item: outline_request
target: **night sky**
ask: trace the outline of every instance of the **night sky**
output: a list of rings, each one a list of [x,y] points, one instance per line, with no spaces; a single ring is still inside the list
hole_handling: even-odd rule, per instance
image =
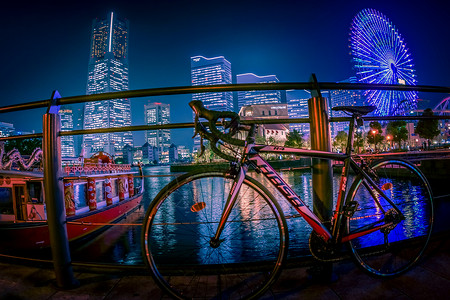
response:
[[[180,0],[150,1],[129,1],[69,1],[22,1],[17,1],[13,4],[2,4],[2,15],[0,19],[2,31],[1,54],[1,106],[47,99],[56,88],[63,97],[85,94],[92,19],[105,18],[112,10],[120,18],[127,18],[130,22],[129,67],[130,89],[139,89],[190,85],[190,57],[198,55],[209,57],[222,55],[231,62],[234,81],[236,74],[251,72],[260,75],[276,75],[281,82],[308,82],[311,73],[315,73],[319,81],[340,81],[354,75],[349,50],[349,28],[353,17],[363,8],[373,8],[386,15],[395,26],[404,39],[413,59],[419,85],[450,86],[450,2],[437,0],[419,1],[415,0],[341,1],[252,1],[184,1]],[[0,121],[13,123],[18,130],[42,132],[42,109],[25,112],[0,115]],[[171,103],[171,122],[188,122],[192,120],[192,115],[187,105],[191,95],[158,97],[151,100]],[[138,98],[132,101],[133,126],[144,123],[143,106],[149,98]],[[181,144],[190,142],[190,131],[173,130],[173,142]],[[419,94],[419,98],[430,99],[431,107],[446,95]],[[141,145],[143,134],[137,132],[135,139],[137,145]]]

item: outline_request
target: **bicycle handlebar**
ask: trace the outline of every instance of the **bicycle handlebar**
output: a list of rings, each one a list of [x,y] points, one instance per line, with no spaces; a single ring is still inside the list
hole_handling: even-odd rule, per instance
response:
[[[229,144],[242,147],[245,145],[245,141],[231,137],[241,128],[239,115],[237,113],[229,111],[216,111],[205,108],[202,102],[198,100],[194,100],[189,103],[195,114],[195,132],[200,134],[201,137],[204,137],[210,141],[211,149],[212,151],[221,157],[228,160],[235,160],[235,158],[219,150],[216,145],[219,140],[221,140]],[[226,134],[217,129],[217,124],[219,119],[223,119],[222,123],[224,128],[229,130]],[[199,120],[199,118],[207,119],[210,132],[209,133]],[[225,119],[230,119],[226,123]]]

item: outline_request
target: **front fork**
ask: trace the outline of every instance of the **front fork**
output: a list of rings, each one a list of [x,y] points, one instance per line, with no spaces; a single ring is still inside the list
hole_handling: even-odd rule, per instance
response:
[[[221,234],[224,229],[226,223],[231,213],[231,211],[234,206],[241,187],[246,175],[248,169],[248,165],[243,164],[238,170],[226,202],[220,219],[218,227],[214,236],[210,238],[210,243],[211,247],[216,248],[220,246],[224,239],[220,239]]]

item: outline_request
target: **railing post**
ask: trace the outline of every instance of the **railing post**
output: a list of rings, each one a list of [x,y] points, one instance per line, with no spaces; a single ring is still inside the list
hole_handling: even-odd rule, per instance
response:
[[[60,98],[59,92],[55,91],[52,96],[52,104],[43,118],[43,146],[44,178],[44,189],[46,205],[48,227],[57,286],[61,288],[71,288],[77,286],[78,282],[74,277],[71,261],[66,224],[66,217],[64,199],[61,164],[61,147],[59,134],[61,125],[60,122],[60,117],[58,113],[59,107],[55,105],[56,99]]]
[[[333,189],[331,160],[318,159],[312,158],[312,176],[313,198],[313,212],[323,221],[330,221],[332,216],[333,204],[333,200],[332,193]],[[308,100],[310,124],[310,128],[311,150],[331,151],[331,142],[327,100],[319,95]],[[330,281],[332,278],[332,263],[325,263],[313,271],[317,279]]]

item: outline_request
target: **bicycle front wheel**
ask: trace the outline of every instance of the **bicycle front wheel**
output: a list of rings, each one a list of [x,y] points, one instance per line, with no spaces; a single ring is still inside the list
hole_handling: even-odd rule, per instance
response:
[[[360,174],[356,179],[349,192],[350,199],[359,203],[359,207],[352,216],[348,218],[347,226],[350,235],[358,232],[370,230],[370,226],[381,226],[381,229],[349,241],[354,256],[359,264],[370,273],[380,276],[389,276],[399,274],[409,269],[422,255],[428,243],[431,234],[433,223],[433,205],[431,189],[425,177],[416,167],[405,161],[399,160],[381,160],[373,164],[369,175],[376,184],[395,205],[401,211],[400,215],[387,200],[380,196],[370,184]]]
[[[155,198],[147,211],[143,233],[144,259],[149,267],[156,282],[173,297],[180,299],[245,299],[262,296],[278,276],[282,262],[286,258],[288,236],[286,222],[281,210],[272,195],[259,183],[250,177],[246,177],[239,192],[237,200],[220,236],[220,243],[215,243],[211,240],[217,229],[226,200],[233,183],[233,176],[219,171],[202,171],[181,176],[170,183]]]

